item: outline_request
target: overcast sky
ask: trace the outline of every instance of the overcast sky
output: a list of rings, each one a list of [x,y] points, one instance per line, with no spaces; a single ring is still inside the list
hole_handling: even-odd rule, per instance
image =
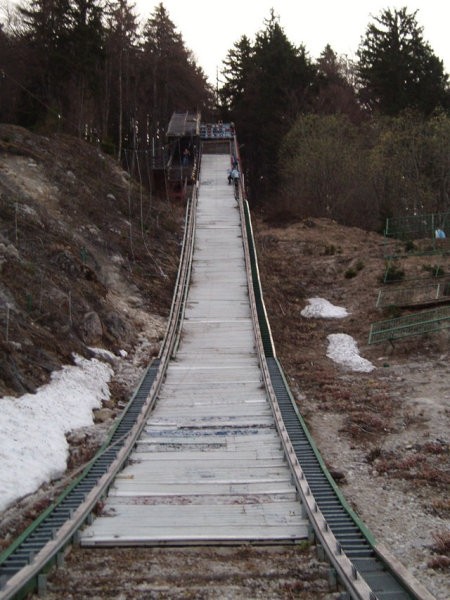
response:
[[[378,17],[382,10],[406,7],[409,13],[418,10],[417,22],[423,29],[424,38],[438,57],[443,60],[446,72],[450,73],[450,2],[446,0],[342,0],[338,2],[334,0],[222,0],[163,0],[163,4],[177,29],[182,35],[186,46],[193,51],[198,63],[213,83],[215,83],[217,67],[221,71],[223,59],[242,35],[246,35],[253,41],[256,32],[264,28],[264,20],[269,17],[271,7],[280,18],[280,24],[293,45],[303,44],[312,59],[317,59],[327,43],[338,53],[353,57],[373,15]],[[159,3],[152,0],[135,0],[137,11],[145,20]]]

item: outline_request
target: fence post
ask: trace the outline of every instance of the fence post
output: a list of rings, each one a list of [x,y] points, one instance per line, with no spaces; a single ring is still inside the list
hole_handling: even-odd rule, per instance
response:
[[[10,341],[9,340],[9,317],[10,309],[8,303],[6,306],[6,330],[5,334],[6,342]]]

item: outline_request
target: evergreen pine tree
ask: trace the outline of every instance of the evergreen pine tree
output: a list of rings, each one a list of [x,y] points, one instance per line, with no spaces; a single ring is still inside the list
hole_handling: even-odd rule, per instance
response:
[[[442,61],[435,56],[431,48],[423,39],[423,30],[417,23],[416,17],[417,11],[408,14],[406,7],[399,10],[385,10],[368,26],[365,37],[358,50],[358,69],[361,99],[371,109],[387,115],[396,115],[405,108],[413,108],[419,110],[424,114],[429,114],[437,107],[442,106],[447,107],[449,99],[447,84],[447,76],[444,72]]]

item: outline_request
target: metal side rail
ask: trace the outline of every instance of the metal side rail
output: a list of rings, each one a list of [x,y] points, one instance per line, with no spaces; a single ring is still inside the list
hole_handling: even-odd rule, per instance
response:
[[[181,312],[185,298],[192,256],[192,241],[195,224],[193,216],[197,198],[195,190],[186,210],[185,230],[178,274],[169,321],[159,356],[149,365],[132,397],[120,418],[113,427],[106,442],[77,479],[0,555],[0,600],[19,600],[40,586],[45,574],[59,559],[66,547],[77,540],[79,529],[89,520],[97,505],[105,495],[115,476],[127,459],[145,423],[146,418],[153,406],[177,340]]]
[[[271,380],[286,430],[298,461],[318,508],[336,539],[334,554],[338,556],[341,552],[348,556],[353,566],[351,575],[356,579],[360,577],[368,584],[374,595],[372,597],[381,600],[423,598],[427,595],[425,589],[422,594],[417,595],[409,582],[401,579],[377,553],[375,539],[351,509],[329,473],[296,407],[278,360],[270,357],[267,362]],[[320,531],[315,531],[318,543],[323,544]],[[334,564],[333,556],[330,564]]]
[[[382,547],[377,548],[374,538],[348,505],[325,465],[299,412],[276,356],[262,294],[248,204],[245,200],[240,205],[245,229],[244,244],[248,261],[248,276],[253,283],[253,288],[249,290],[252,300],[254,315],[259,324],[260,333],[257,340],[260,350],[261,365],[280,435],[302,503],[311,523],[315,538],[322,547],[338,577],[351,599],[386,600],[433,600],[433,596],[397,561]]]

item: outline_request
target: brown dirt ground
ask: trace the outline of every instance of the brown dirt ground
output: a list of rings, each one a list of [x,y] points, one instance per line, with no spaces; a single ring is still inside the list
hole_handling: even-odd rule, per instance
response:
[[[347,499],[375,535],[438,599],[450,596],[449,565],[450,561],[449,444],[450,389],[449,332],[444,330],[437,334],[375,345],[368,345],[370,323],[391,317],[393,309],[385,310],[375,308],[386,265],[384,239],[380,235],[342,226],[330,220],[307,220],[284,227],[274,227],[257,218],[254,224],[264,297],[277,353],[285,371],[299,407],[325,460]],[[356,340],[361,355],[377,368],[369,373],[354,372],[335,363],[327,357],[327,335],[344,332]],[[413,280],[430,281],[430,265],[439,264],[445,273],[449,273],[450,261],[448,256],[408,256],[397,263],[405,272],[406,287]],[[302,317],[301,311],[313,297],[323,298],[335,305],[346,308],[350,315],[342,319],[314,319]],[[409,312],[395,309],[395,316]]]
[[[278,355],[299,406],[332,473],[341,485],[344,495],[373,532],[438,599],[449,598],[449,456],[448,449],[450,378],[448,334],[443,332],[390,345],[368,346],[369,324],[386,316],[374,305],[385,265],[383,237],[327,220],[307,220],[286,226],[272,226],[257,216],[254,225],[264,296]],[[145,195],[112,160],[82,142],[61,136],[49,139],[9,126],[0,126],[0,396],[33,390],[47,380],[51,371],[70,361],[73,351],[89,356],[89,345],[101,346],[116,353],[125,348],[129,356],[121,361],[112,386],[111,417],[118,413],[151,357],[158,353],[176,273],[183,214],[182,206]],[[321,598],[334,597],[326,586],[326,568],[309,548],[267,549],[238,548],[231,550],[142,551],[136,572],[131,573],[130,555],[118,550],[111,553],[72,551],[65,568],[56,571],[50,585],[54,598]],[[48,503],[67,479],[61,478],[1,514],[0,549]],[[327,334],[347,333],[357,341],[361,355],[377,367],[371,373],[355,373],[333,363],[326,355]],[[72,435],[71,466],[73,470],[90,457],[104,437],[109,421]],[[345,319],[305,319],[300,313],[311,297],[319,297],[346,308],[350,314]],[[429,266],[441,258],[408,258],[402,265],[412,278],[429,276]],[[89,314],[96,313],[102,326],[93,340],[86,325]],[[11,305],[11,323],[6,337],[4,306]],[[84,590],[95,580],[95,597]],[[193,573],[195,564],[198,578],[187,578],[185,567]]]

